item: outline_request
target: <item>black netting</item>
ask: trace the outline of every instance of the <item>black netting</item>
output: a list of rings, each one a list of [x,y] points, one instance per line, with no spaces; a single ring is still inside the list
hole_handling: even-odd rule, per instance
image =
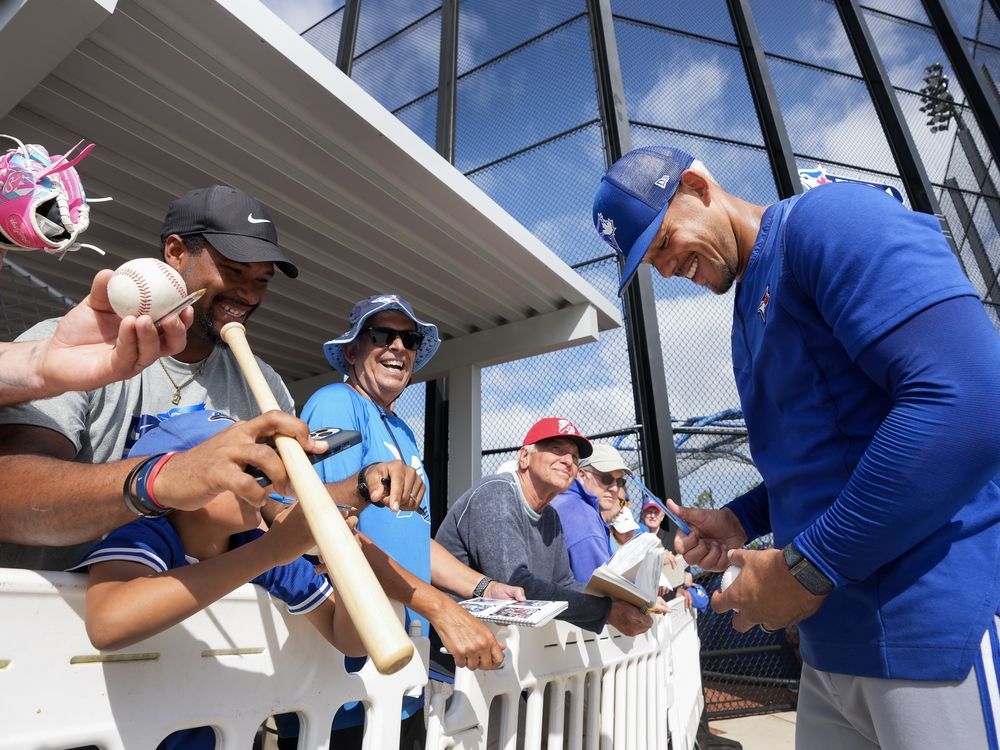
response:
[[[435,91],[395,111],[394,114],[408,127],[426,143],[432,147],[436,147],[436,134],[438,97]]]
[[[356,56],[353,64],[352,78],[373,95],[387,109],[393,110],[418,98],[437,88],[440,54],[441,12],[433,12],[389,40]],[[362,18],[364,18],[366,3],[362,3]]]
[[[735,46],[696,38],[631,22],[618,20],[615,25],[621,61],[622,73],[630,120],[755,144],[763,142],[740,53]]]
[[[835,4],[829,0],[749,0],[754,20],[766,52],[852,75],[861,75],[859,67]]]
[[[925,24],[930,23],[922,4],[921,0],[862,0],[859,4],[862,8],[868,8],[881,11]]]
[[[896,165],[876,111],[864,81],[860,78],[842,75],[768,56],[768,65],[778,97],[790,143],[796,154],[804,154],[813,159],[855,166],[890,173],[896,173]]]
[[[15,261],[10,260],[10,255],[0,271],[0,341],[10,341],[38,322],[63,315],[73,306],[74,302],[39,278],[26,271]]]
[[[946,5],[956,25],[963,36],[970,39],[978,38],[985,42],[1000,46],[1000,30],[997,26],[995,14],[989,0],[943,0]]]
[[[534,0],[508,0],[504,2],[493,0],[459,0],[459,26],[457,71],[461,75],[495,57],[585,12],[585,0],[549,0],[545,3]]]
[[[361,0],[357,37],[355,45],[355,55],[359,56],[410,26],[441,6],[440,0]]]
[[[709,608],[699,619],[698,626],[701,645],[702,682],[705,691],[706,709],[712,718],[723,718],[794,709],[797,702],[798,682],[801,665],[796,628],[766,634],[757,627],[745,634],[739,634],[731,627],[732,613],[717,614]],[[696,579],[710,595],[719,587],[720,574],[701,574]]]
[[[496,61],[460,78],[457,85],[455,165],[463,172],[468,172],[592,120],[598,117],[588,24],[584,17],[550,33]]]
[[[523,225],[534,233],[567,263],[574,264],[606,254],[608,249],[594,231],[589,211],[593,198],[594,186],[605,168],[602,134],[598,124],[588,126],[470,174],[469,178]],[[610,299],[616,294],[615,290],[607,295]]]
[[[648,22],[666,27],[734,43],[736,39],[726,0],[703,0],[697,4],[697,12],[691,12],[677,3],[654,3],[647,0],[612,0],[612,10],[615,15]]]
[[[518,447],[529,427],[542,416],[558,416],[570,419],[587,435],[632,429],[636,422],[629,363],[624,329],[604,331],[598,341],[512,363],[486,368],[482,371],[482,443],[484,450]],[[610,258],[579,268],[580,275],[598,288],[610,289],[617,279],[617,260]],[[491,468],[491,459],[484,459],[484,470]]]
[[[305,31],[302,36],[328,59],[335,61],[337,56],[344,13],[342,6],[338,11],[334,12]]]

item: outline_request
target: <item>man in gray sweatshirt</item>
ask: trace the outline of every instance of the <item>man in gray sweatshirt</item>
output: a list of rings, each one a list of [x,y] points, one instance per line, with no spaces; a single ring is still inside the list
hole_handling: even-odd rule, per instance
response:
[[[583,594],[583,587],[573,576],[558,514],[549,505],[551,500],[566,489],[576,476],[580,458],[591,455],[592,445],[569,420],[553,417],[538,420],[528,432],[519,451],[517,472],[487,476],[478,481],[451,507],[436,535],[436,540],[462,562],[488,576],[523,588],[528,598],[546,600],[566,600],[570,605],[558,618],[597,633],[609,624],[627,636],[639,635],[651,627],[652,621],[647,613],[623,601]]]

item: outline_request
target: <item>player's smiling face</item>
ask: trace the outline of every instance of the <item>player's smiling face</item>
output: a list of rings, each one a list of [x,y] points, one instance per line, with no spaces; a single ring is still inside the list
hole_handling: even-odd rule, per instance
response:
[[[713,192],[709,183],[702,176],[688,170],[681,177],[682,182],[672,200],[659,229],[642,260],[651,265],[663,276],[685,278],[718,294],[727,292],[739,275],[739,258],[736,239],[726,214],[717,201],[713,201]]]
[[[360,386],[363,392],[384,408],[399,396],[409,383],[411,378],[416,352],[405,348],[400,337],[396,336],[386,347],[374,343],[368,332],[368,328],[385,328],[397,331],[414,331],[417,327],[409,317],[398,311],[389,311],[376,314],[367,319],[355,341],[345,346],[344,353],[350,365],[349,381],[352,385]]]

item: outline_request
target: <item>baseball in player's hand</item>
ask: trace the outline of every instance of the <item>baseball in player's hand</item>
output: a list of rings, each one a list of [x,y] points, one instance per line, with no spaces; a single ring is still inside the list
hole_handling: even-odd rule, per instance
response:
[[[148,315],[121,318],[112,310],[107,293],[108,283],[114,272],[103,269],[94,278],[89,295],[61,319],[51,339],[43,343],[39,369],[43,385],[48,395],[71,391],[89,390],[132,377],[161,357],[178,353],[185,348],[187,330],[193,319],[193,311],[188,309],[163,321],[158,328]]]
[[[328,444],[311,438],[306,423],[282,411],[274,410],[247,421],[239,422],[197,446],[175,456],[164,465],[155,481],[155,494],[158,501],[165,506],[185,510],[198,509],[220,492],[231,491],[240,499],[258,508],[267,504],[269,493],[292,494],[284,464],[274,448],[266,442],[276,435],[285,435],[296,439],[307,453],[323,453]],[[272,482],[263,488],[245,469],[248,465],[258,467]]]
[[[714,594],[711,601],[712,608],[717,612],[734,611],[732,625],[738,632],[745,632],[758,624],[769,630],[776,630],[802,621],[817,611],[826,597],[812,595],[791,574],[780,549],[754,550],[738,549],[730,552],[729,561],[741,568],[740,574],[726,590]]]

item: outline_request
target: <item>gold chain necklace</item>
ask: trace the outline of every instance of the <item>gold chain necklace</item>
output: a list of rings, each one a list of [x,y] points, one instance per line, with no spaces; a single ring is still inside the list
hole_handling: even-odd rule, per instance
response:
[[[193,373],[192,373],[179,384],[175,382],[165,365],[162,359],[157,360],[168,379],[174,387],[174,393],[171,399],[173,405],[178,405],[181,399],[181,390],[199,376],[207,363],[208,357],[200,363],[200,364]]]

